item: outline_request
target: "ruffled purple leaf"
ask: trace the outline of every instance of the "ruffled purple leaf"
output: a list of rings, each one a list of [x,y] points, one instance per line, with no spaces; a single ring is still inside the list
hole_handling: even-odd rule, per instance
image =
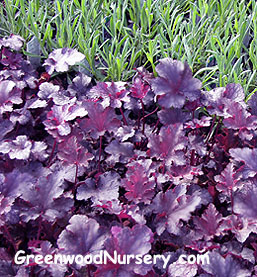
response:
[[[104,174],[100,175],[97,179],[89,178],[85,180],[84,184],[83,184],[78,188],[77,193],[77,199],[80,200],[85,200],[89,198],[93,201],[94,205],[100,204],[108,200],[113,200],[118,199],[119,195],[118,190],[119,190],[120,182],[120,177],[117,173],[113,172],[105,172]]]
[[[89,86],[91,82],[91,77],[87,76],[87,75],[82,73],[78,73],[78,77],[77,75],[72,81],[72,84],[68,86],[68,91],[74,96],[78,96],[78,100],[83,95],[87,96],[87,94],[89,90]]]
[[[151,247],[151,243],[153,239],[153,233],[146,225],[136,225],[130,229],[129,227],[122,228],[115,226],[111,228],[111,232],[112,236],[106,240],[105,245],[105,250],[107,250],[109,254],[113,256],[115,250],[117,254],[124,255],[145,255],[150,251]],[[136,274],[142,275],[146,275],[151,269],[152,265],[143,264],[136,264],[134,257],[129,264],[115,264],[108,260],[107,264],[97,265],[97,270],[95,273],[95,277],[112,276],[123,277],[121,276],[131,277],[136,276]]]
[[[128,142],[120,142],[116,140],[114,140],[105,148],[105,152],[106,152],[111,155],[106,159],[106,160],[113,163],[119,162],[124,163],[128,163],[131,158],[133,157],[134,153],[133,149],[134,147],[132,143]]]
[[[89,118],[82,119],[80,122],[80,126],[82,130],[89,131],[91,132],[92,137],[96,139],[100,136],[104,135],[106,131],[113,131],[117,129],[120,125],[120,121],[116,118],[116,115],[113,109],[109,107],[105,108],[100,104],[98,103],[90,102],[86,104],[86,109],[88,113]]]
[[[108,235],[95,219],[89,218],[85,215],[73,215],[69,221],[69,225],[62,232],[59,236],[57,241],[58,247],[62,253],[71,254],[77,255],[76,254],[86,255],[90,253],[94,255],[98,253],[102,248],[103,250],[104,243]]]
[[[74,164],[86,167],[88,165],[89,161],[93,159],[94,156],[90,153],[89,153],[87,149],[80,144],[76,136],[72,136],[70,137],[69,137],[58,145],[58,158],[64,162],[64,164]]]
[[[255,149],[245,148],[238,148],[230,149],[229,153],[234,160],[238,162],[244,162],[244,165],[240,168],[240,172],[243,174],[243,178],[246,178],[253,177],[256,175],[257,171],[257,151],[256,147]]]
[[[217,183],[216,187],[217,189],[218,190],[226,194],[226,195],[230,195],[231,191],[235,188],[238,181],[234,167],[233,163],[229,163],[226,167],[221,173],[222,174],[214,176],[214,179]]]
[[[197,194],[193,195],[186,195],[187,186],[183,185],[177,185],[174,190],[169,190],[165,193],[159,192],[153,200],[152,204],[152,208],[153,212],[157,214],[155,219],[156,227],[157,234],[160,235],[164,232],[165,228],[169,232],[173,234],[178,234],[180,227],[180,219],[185,221],[189,220],[191,216],[191,212],[194,212],[197,207],[201,202],[201,198]]]
[[[62,49],[57,49],[50,53],[43,66],[45,66],[47,73],[51,75],[54,71],[61,72],[69,71],[68,70],[70,65],[74,65],[78,62],[82,61],[85,57],[85,55],[79,52],[75,49],[65,48],[60,48]]]
[[[15,82],[8,80],[3,80],[5,81],[0,81],[0,114],[7,111],[11,112],[13,109],[13,104],[20,104],[22,103],[21,94],[21,90],[20,90],[17,88],[15,88]]]
[[[98,99],[98,98],[102,99],[102,106],[105,108],[109,106],[113,108],[121,108],[122,104],[123,101],[128,102],[129,100],[128,95],[129,91],[127,91],[125,85],[127,83],[123,82],[119,81],[120,82],[100,82],[89,91],[88,96],[93,99]]]
[[[58,218],[62,218],[71,208],[73,204],[73,201],[70,195],[65,195],[64,190],[64,179],[62,174],[52,173],[45,177],[40,177],[37,182],[37,183],[27,188],[23,193],[21,197],[27,202],[27,206],[23,206],[22,211],[23,219],[26,223],[30,220],[34,220],[41,216],[45,220],[52,222]]]
[[[187,144],[187,139],[184,133],[182,124],[174,124],[167,127],[162,127],[160,131],[159,135],[150,135],[149,141],[147,146],[150,148],[150,155],[157,158],[165,161],[166,165],[172,162],[178,165],[185,165],[185,160],[184,153],[181,151],[186,148]]]
[[[257,221],[257,208],[256,204],[257,198],[257,181],[255,180],[251,183],[243,185],[245,186],[240,190],[234,193],[234,212],[241,215],[241,216],[250,219],[248,220],[253,220]]]
[[[170,58],[165,58],[160,60],[158,65],[156,67],[156,71],[159,76],[151,81],[151,86],[155,94],[159,97],[158,102],[162,107],[167,108],[173,107],[176,108],[181,108],[185,103],[186,99],[193,101],[200,97],[201,82],[199,80],[192,77],[192,72],[187,63],[183,63],[179,61],[173,60]]]
[[[32,146],[32,142],[29,140],[28,139],[26,135],[20,135],[22,136],[17,136],[15,140],[11,141],[9,140],[0,142],[0,153],[8,154],[11,160],[12,159],[26,160],[29,158]]]
[[[221,227],[222,220],[223,218],[221,214],[216,210],[215,206],[211,203],[205,211],[201,217],[194,217],[194,224],[196,225],[196,229],[197,234],[205,238],[203,239],[208,240],[212,238],[221,234],[223,230]]]
[[[230,277],[250,277],[250,273],[247,269],[243,269],[241,264],[243,263],[235,259],[230,255],[227,255],[226,258],[222,257],[218,252],[214,251],[208,253],[208,255],[210,259],[210,264],[206,263],[200,266],[205,270],[205,271],[213,276],[218,277],[225,277],[223,276]]]
[[[134,166],[128,166],[128,170],[126,173],[126,177],[124,181],[123,180],[123,185],[127,192],[125,194],[126,198],[130,201],[132,201],[137,204],[141,202],[146,203],[144,204],[149,204],[155,193],[154,190],[155,185],[155,181],[153,177],[149,178],[147,170],[143,165],[139,163],[136,163],[132,165]]]
[[[66,136],[70,134],[71,132],[71,127],[68,121],[74,120],[77,117],[82,117],[88,114],[87,113],[86,109],[82,106],[77,104],[66,104],[62,106],[60,106],[54,105],[51,110],[47,114],[47,119],[43,122],[45,126],[47,131],[54,137],[61,136]]]

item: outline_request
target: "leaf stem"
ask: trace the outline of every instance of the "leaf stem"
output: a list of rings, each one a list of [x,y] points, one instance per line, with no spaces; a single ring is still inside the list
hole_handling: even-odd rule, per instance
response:
[[[120,107],[120,111],[123,118],[124,124],[127,125],[128,125],[127,121],[123,112],[122,107]]]
[[[99,155],[98,166],[98,170],[100,173],[100,162],[101,158],[102,146],[102,136],[100,136],[100,144]]]
[[[140,99],[142,109],[143,115],[141,119],[140,120],[144,119],[143,120],[143,123],[142,132],[144,136],[145,125],[145,121],[144,117],[145,117],[144,105],[142,99]]]
[[[57,138],[55,138],[52,150],[48,161],[48,166],[46,167],[50,167],[52,159],[53,159],[53,155],[56,147],[57,142]]]

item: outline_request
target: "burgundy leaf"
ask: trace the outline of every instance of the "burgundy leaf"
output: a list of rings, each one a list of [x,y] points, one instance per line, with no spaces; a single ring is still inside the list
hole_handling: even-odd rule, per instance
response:
[[[110,229],[112,234],[111,238],[107,239],[105,243],[105,250],[107,250],[109,254],[113,256],[114,250],[120,255],[145,255],[150,251],[151,247],[151,243],[153,239],[153,234],[151,230],[146,226],[137,224],[131,229],[127,227],[122,228],[115,226]],[[123,276],[129,277],[136,276],[137,273],[141,276],[147,274],[151,269],[152,265],[143,264],[136,264],[135,259],[131,259],[130,264],[114,264],[110,261],[107,262],[107,264],[97,265],[98,269],[95,273],[95,277],[112,276],[122,277]]]
[[[153,156],[165,161],[166,164],[173,162],[178,165],[185,165],[185,159],[184,155],[182,151],[186,147],[187,143],[187,139],[183,131],[183,124],[174,124],[167,127],[162,127],[160,131],[159,135],[154,135],[156,134],[151,135],[148,144],[149,149],[150,147],[150,154]]]
[[[177,185],[174,190],[169,190],[165,193],[159,192],[153,200],[152,205],[153,212],[157,214],[156,218],[157,234],[161,235],[166,228],[170,233],[175,234],[179,233],[180,225],[179,226],[180,220],[186,221],[190,219],[190,213],[194,211],[201,201],[201,198],[197,195],[186,195],[186,185]]]
[[[69,225],[66,228],[59,236],[57,243],[59,248],[63,253],[70,254],[79,254],[86,255],[90,253],[94,255],[98,253],[103,248],[107,235],[103,228],[101,228],[96,220],[89,218],[85,215],[73,215],[69,221]]]
[[[201,82],[199,80],[192,77],[192,72],[187,63],[183,63],[179,61],[173,60],[169,58],[164,58],[159,61],[160,63],[156,66],[156,70],[159,76],[151,81],[151,85],[153,90],[156,95],[160,96],[158,102],[162,107],[167,108],[173,107],[177,108],[181,108],[185,103],[186,98],[193,101],[200,97]]]
[[[87,167],[89,160],[92,160],[94,156],[90,153],[89,153],[87,149],[80,144],[79,144],[78,140],[76,136],[70,136],[65,140],[58,145],[58,156],[64,163],[65,164],[74,164],[83,166]]]
[[[209,264],[207,263],[200,266],[205,270],[205,271],[213,276],[218,277],[225,277],[223,276],[230,277],[249,277],[249,271],[245,269],[243,269],[240,262],[236,260],[231,256],[229,255],[225,257],[227,258],[223,258],[218,252],[212,251],[213,252],[207,254],[210,258],[210,262]]]
[[[121,108],[122,104],[122,101],[128,102],[129,100],[128,96],[127,96],[129,92],[126,90],[125,86],[125,82],[124,82],[118,81],[120,82],[100,82],[89,91],[88,96],[91,98],[96,99],[101,98],[103,99],[102,106],[105,108],[109,106],[113,108]]]
[[[96,139],[100,136],[104,135],[106,131],[113,131],[120,126],[120,122],[116,117],[114,110],[112,108],[108,107],[104,109],[102,105],[98,103],[93,103],[88,102],[86,106],[86,109],[88,113],[89,118],[82,119],[80,122],[80,126],[83,130],[92,132],[91,133],[92,137]]]
[[[77,191],[77,199],[80,200],[85,200],[89,198],[93,201],[94,205],[100,204],[108,200],[113,200],[118,199],[119,194],[118,192],[120,184],[120,177],[117,173],[113,172],[105,172],[104,174],[100,175],[98,179],[89,178],[85,180],[85,183],[80,186]]]
[[[134,166],[130,166],[129,165],[128,170],[126,173],[126,178],[123,183],[127,193],[125,193],[126,198],[130,201],[132,201],[137,204],[140,202],[146,203],[144,204],[150,203],[150,201],[154,195],[154,193],[155,181],[153,177],[151,178],[148,177],[147,170],[143,165],[139,163],[136,163],[132,165]]]

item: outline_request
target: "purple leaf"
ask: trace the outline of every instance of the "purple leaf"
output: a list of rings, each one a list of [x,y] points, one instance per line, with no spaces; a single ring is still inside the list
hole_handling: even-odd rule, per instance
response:
[[[113,163],[119,162],[124,163],[128,163],[131,158],[133,157],[134,153],[133,149],[134,147],[132,143],[128,142],[120,142],[116,140],[114,140],[105,148],[105,152],[106,152],[111,155],[106,160]]]
[[[43,122],[46,127],[46,129],[52,136],[56,138],[58,135],[61,136],[66,136],[70,134],[71,132],[71,127],[68,121],[70,121],[76,118],[77,117],[81,117],[86,116],[87,112],[84,107],[80,105],[72,104],[66,104],[62,106],[60,106],[54,105],[47,115],[47,119]]]
[[[180,109],[176,109],[172,108],[174,109],[163,109],[157,113],[161,123],[164,125],[170,125],[178,123],[183,123],[189,120],[190,116],[185,112]]]
[[[130,201],[132,201],[137,204],[141,202],[142,202],[149,205],[150,201],[154,195],[154,192],[155,182],[154,178],[150,178],[148,177],[147,170],[143,165],[139,163],[136,163],[132,165],[134,166],[128,166],[128,170],[126,173],[126,177],[123,183],[124,186],[127,192],[125,194],[126,198]]]
[[[210,262],[208,265],[207,263],[200,266],[208,273],[213,275],[211,276],[220,277],[225,277],[223,276],[230,277],[250,277],[249,271],[245,269],[242,269],[241,263],[233,258],[233,257],[228,255],[224,258],[218,253],[214,251],[207,253],[210,258]]]
[[[194,223],[196,226],[196,231],[199,236],[200,234],[202,238],[203,236],[205,240],[208,240],[212,238],[221,234],[222,230],[220,226],[222,222],[222,215],[216,210],[215,205],[211,203],[205,211],[201,217],[194,217]]]
[[[150,86],[144,82],[139,78],[135,78],[133,81],[132,86],[130,88],[131,97],[132,95],[134,98],[143,99],[147,94],[150,89]]]
[[[126,90],[125,85],[127,83],[123,82],[119,81],[120,82],[100,82],[90,90],[88,94],[87,94],[90,98],[95,99],[101,98],[103,99],[102,106],[105,108],[109,106],[113,108],[121,108],[122,104],[122,101],[128,102],[129,100],[128,96],[127,96],[129,92]]]
[[[257,171],[257,151],[256,147],[255,149],[245,148],[247,147],[243,148],[240,148],[230,149],[229,153],[234,160],[238,162],[244,162],[244,166],[240,168],[240,170],[242,173],[244,178],[253,177],[256,175]]]
[[[89,178],[85,180],[85,183],[80,186],[77,191],[77,199],[80,200],[85,200],[89,198],[93,201],[94,205],[101,204],[101,202],[103,202],[107,200],[113,200],[118,199],[119,194],[118,191],[120,183],[120,177],[117,173],[113,172],[105,172],[104,174],[100,175],[98,179]]]
[[[26,160],[29,158],[32,146],[32,142],[29,140],[28,140],[27,136],[23,135],[21,136],[17,136],[15,140],[11,141],[4,141],[0,142],[0,153],[8,154],[11,160],[12,159]]]
[[[52,173],[45,177],[40,177],[35,185],[31,186],[26,189],[21,196],[23,200],[27,201],[28,206],[23,208],[22,209],[23,220],[26,222],[37,219],[40,215],[42,218],[51,222],[55,221],[57,218],[61,218],[72,208],[73,202],[71,196],[67,196],[63,193],[64,191],[63,185],[64,181],[62,174]]]
[[[21,91],[19,89],[15,88],[15,83],[12,81],[6,80],[4,81],[0,81],[0,112],[1,114],[6,111],[10,111],[10,113],[13,109],[12,107],[13,105],[14,104],[18,104],[22,103],[21,95]]]
[[[61,88],[57,85],[52,85],[54,84],[47,82],[43,82],[45,83],[40,84],[38,93],[37,94],[39,98],[46,100],[50,98],[53,94],[58,92],[60,89]]]
[[[183,131],[183,124],[174,124],[167,127],[162,127],[158,136],[154,134],[150,136],[149,141],[147,146],[150,148],[150,155],[158,158],[165,161],[166,165],[172,162],[178,165],[185,165],[185,160],[184,155],[181,150],[185,149],[187,144],[187,140]]]
[[[100,227],[97,221],[84,215],[73,215],[69,221],[69,225],[66,228],[59,236],[57,243],[59,248],[63,253],[72,254],[77,254],[86,255],[90,253],[94,255],[98,253],[103,247],[105,239],[106,241],[107,235],[102,227]]]
[[[241,216],[249,219],[250,220],[257,220],[257,208],[256,204],[257,198],[257,181],[255,180],[254,179],[253,183],[245,184],[243,188],[235,193],[234,196],[234,212],[241,215]]]
[[[186,195],[186,185],[177,185],[174,190],[169,190],[165,193],[159,192],[153,200],[152,205],[153,212],[157,214],[156,218],[157,234],[161,235],[166,228],[170,233],[175,234],[179,233],[180,225],[179,226],[180,220],[186,221],[190,219],[190,213],[194,211],[201,201],[201,198],[197,195]]]
[[[43,66],[45,66],[47,73],[51,75],[54,71],[54,70],[58,72],[63,72],[68,71],[69,67],[69,65],[75,65],[75,63],[82,61],[85,57],[85,55],[79,52],[75,49],[65,48],[60,48],[62,49],[57,49],[50,53]]]
[[[214,176],[214,179],[217,183],[216,187],[217,189],[218,190],[226,194],[226,195],[230,195],[230,194],[234,187],[235,188],[238,181],[235,170],[234,169],[234,165],[231,163],[229,163],[226,168],[222,171],[220,175],[218,175]]]
[[[77,75],[72,81],[72,83],[68,88],[69,92],[74,96],[76,96],[76,95],[80,97],[83,95],[86,95],[86,97],[89,90],[89,86],[91,82],[91,77],[88,76],[82,73],[78,73],[78,77]]]
[[[200,97],[201,82],[199,80],[192,77],[192,72],[187,63],[183,63],[179,61],[173,60],[169,58],[160,59],[160,63],[156,66],[156,70],[159,76],[151,81],[151,85],[153,90],[156,95],[160,96],[158,102],[162,107],[167,108],[173,107],[177,108],[181,108],[185,103],[186,98],[193,101]]]
[[[89,118],[82,119],[80,122],[80,126],[83,130],[92,132],[91,133],[92,137],[96,139],[100,136],[104,135],[106,131],[113,131],[120,126],[120,122],[116,117],[114,110],[112,108],[108,107],[104,109],[102,105],[98,103],[93,103],[88,102],[86,106],[86,109],[88,113]]]
[[[86,148],[79,144],[78,140],[76,136],[72,136],[70,137],[69,137],[58,145],[58,156],[64,163],[65,164],[73,164],[80,165],[86,167],[88,164],[89,160],[92,160],[94,156],[90,153],[88,151]]]
[[[46,255],[50,255],[53,256],[56,254],[58,254],[58,250],[57,248],[53,248],[50,242],[48,241],[43,241],[40,243],[40,247],[32,247],[34,246],[29,247],[33,254],[36,255],[41,255],[44,257],[46,257]],[[40,266],[41,270],[42,269],[48,270],[53,276],[63,277],[64,276],[66,271],[67,271],[67,267],[65,264],[61,264],[57,263],[57,264],[52,263],[52,264],[41,263]]]
[[[131,229],[127,227],[122,228],[115,226],[111,228],[112,237],[106,240],[105,245],[105,250],[107,250],[109,254],[113,256],[114,250],[120,255],[145,255],[150,251],[151,247],[151,243],[153,239],[153,233],[147,226],[143,225],[136,225]],[[98,269],[95,273],[95,277],[109,276],[113,276],[122,277],[122,276],[131,277],[136,276],[136,274],[143,275],[147,274],[151,269],[152,265],[143,264],[136,264],[134,259],[132,259],[129,264],[114,264],[108,260],[107,264],[97,265]]]

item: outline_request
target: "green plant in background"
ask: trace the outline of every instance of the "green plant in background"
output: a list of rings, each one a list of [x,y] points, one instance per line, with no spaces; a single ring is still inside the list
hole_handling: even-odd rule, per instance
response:
[[[157,61],[161,58],[168,57],[188,62],[196,77],[202,80],[205,89],[209,90],[214,86],[224,86],[230,82],[239,82],[248,94],[256,91],[257,49],[256,41],[257,37],[257,9],[255,1],[209,0],[187,1],[177,0],[173,1],[161,0],[118,0],[114,1],[100,0],[54,0],[50,1],[34,0],[30,1],[18,0],[4,0],[0,5],[0,36],[8,35],[12,33],[19,34],[28,42],[35,37],[40,47],[40,56],[45,59],[50,52],[57,48],[67,47],[74,48],[85,54],[86,60],[80,66],[97,79],[102,81],[111,80],[128,80],[134,75],[134,68],[144,66],[154,73]],[[24,49],[24,53],[33,57],[38,56],[28,51],[29,47]]]

